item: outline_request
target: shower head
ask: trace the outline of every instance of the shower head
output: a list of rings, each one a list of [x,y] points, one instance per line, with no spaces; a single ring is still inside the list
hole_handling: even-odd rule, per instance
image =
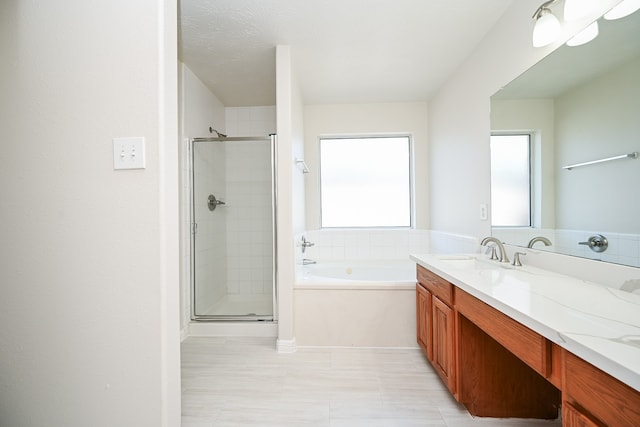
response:
[[[209,127],[209,132],[212,133],[216,133],[218,138],[226,138],[227,136],[228,135],[219,132],[215,129],[211,127]]]

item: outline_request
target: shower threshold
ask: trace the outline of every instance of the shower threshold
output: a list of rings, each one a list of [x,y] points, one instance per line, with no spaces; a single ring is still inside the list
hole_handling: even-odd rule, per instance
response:
[[[195,321],[214,322],[212,321],[218,322],[231,321],[229,322],[246,321],[271,322],[274,320],[273,315],[257,315],[253,313],[243,315],[197,315],[191,320]]]
[[[232,294],[223,296],[216,303],[209,307],[201,309],[194,313],[194,320],[209,320],[222,321],[226,320],[237,321],[268,321],[273,320],[273,300],[271,295],[246,295]]]

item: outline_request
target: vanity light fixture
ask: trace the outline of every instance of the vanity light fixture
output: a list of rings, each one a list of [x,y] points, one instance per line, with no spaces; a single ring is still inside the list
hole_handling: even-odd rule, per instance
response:
[[[573,47],[582,45],[587,43],[593,40],[599,34],[598,22],[596,21],[587,27],[575,36],[566,42],[567,46]]]
[[[631,14],[637,11],[640,7],[640,0],[624,0],[612,9],[604,15],[604,19],[609,20],[614,20],[622,18]]]
[[[534,14],[532,18],[536,20],[533,32],[533,47],[542,47],[552,43],[556,40],[560,33],[561,27],[559,20],[552,12],[549,8],[550,5],[557,2],[559,0],[548,0],[539,7]]]
[[[533,16],[535,23],[533,31],[533,47],[542,47],[550,44],[556,41],[560,35],[561,31],[561,24],[557,17],[551,11],[550,6],[561,0],[548,0],[541,5],[536,11]],[[587,17],[594,11],[596,4],[596,0],[564,0],[564,8],[563,17],[564,21],[576,21]],[[597,37],[598,33],[598,25],[594,22],[566,43],[570,46],[577,46],[587,43]],[[631,9],[635,7],[634,11],[640,8],[640,0],[623,0],[614,10],[626,3],[630,3],[624,9]]]

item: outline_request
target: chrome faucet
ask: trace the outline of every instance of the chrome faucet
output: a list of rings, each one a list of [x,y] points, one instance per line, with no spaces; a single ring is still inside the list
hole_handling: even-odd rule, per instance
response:
[[[310,242],[311,241],[306,240],[305,236],[302,236],[301,245],[302,254],[303,253],[305,253],[306,248],[313,246],[314,246],[314,243]]]
[[[495,245],[499,250],[500,251],[499,260],[501,262],[509,263],[510,262],[502,242],[496,238],[491,236],[489,236],[484,238],[481,242],[481,246],[485,246],[485,247],[490,243],[494,243]]]
[[[302,265],[309,265],[316,264],[317,262],[313,260],[304,258],[302,261]]]
[[[527,248],[532,248],[535,243],[541,241],[539,242],[543,242],[545,246],[550,246],[553,244],[552,243],[548,238],[541,236],[537,236],[539,237],[535,237],[530,240],[527,246]]]
[[[520,256],[526,256],[526,253],[522,252],[515,252],[514,255],[514,259],[512,263],[513,266],[522,266],[521,259],[520,261]]]

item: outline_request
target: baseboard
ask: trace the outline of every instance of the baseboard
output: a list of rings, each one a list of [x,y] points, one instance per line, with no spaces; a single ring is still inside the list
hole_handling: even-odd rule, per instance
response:
[[[354,346],[346,345],[298,345],[297,348],[308,349],[359,349],[382,350],[404,350],[402,351],[411,350],[421,350],[419,346],[360,346],[352,345]]]
[[[297,346],[295,337],[294,339],[288,340],[277,339],[276,344],[276,348],[279,354],[280,353],[295,353],[297,350]]]

